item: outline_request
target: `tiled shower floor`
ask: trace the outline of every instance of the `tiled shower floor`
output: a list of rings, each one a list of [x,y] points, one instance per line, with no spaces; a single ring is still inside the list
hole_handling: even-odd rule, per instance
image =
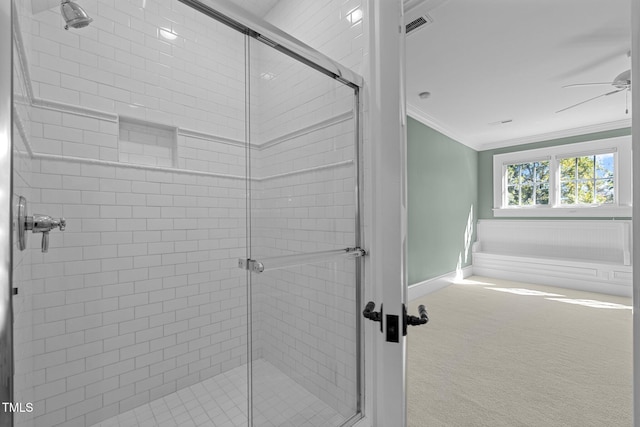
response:
[[[244,365],[231,370],[101,422],[92,427],[234,427],[247,426],[247,367]],[[261,359],[254,362],[253,368],[254,406],[254,427],[336,427],[345,422],[345,418],[270,363]]]

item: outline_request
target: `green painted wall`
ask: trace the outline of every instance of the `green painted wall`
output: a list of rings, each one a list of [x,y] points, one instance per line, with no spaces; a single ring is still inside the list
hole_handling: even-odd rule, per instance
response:
[[[555,146],[621,136],[631,135],[631,129],[628,128],[588,134],[564,138],[545,141],[491,150],[480,151],[478,154],[478,219],[493,219],[493,155],[511,152]],[[546,219],[579,219],[577,218],[562,217],[564,218],[543,218]],[[516,220],[529,219],[541,219],[539,218],[511,218]],[[596,218],[579,218],[582,219],[598,219]]]
[[[465,243],[465,233],[471,212],[471,230],[475,230],[477,202],[478,152],[465,146],[409,117],[408,119],[407,136],[408,148],[408,283],[413,284],[455,271],[459,261],[463,267],[471,264],[471,254],[470,243]],[[475,232],[469,241],[475,241]],[[467,246],[466,257],[465,261],[465,246]]]

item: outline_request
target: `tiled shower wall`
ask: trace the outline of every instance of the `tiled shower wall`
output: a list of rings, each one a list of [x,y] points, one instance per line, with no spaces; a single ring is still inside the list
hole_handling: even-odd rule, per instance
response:
[[[237,143],[244,138],[244,73],[242,41],[238,34],[174,1],[141,1],[104,0],[82,4],[96,21],[81,31],[64,31],[56,9],[25,17],[22,28],[29,55],[34,102],[29,138],[35,154],[33,162],[23,162],[24,192],[32,180],[31,211],[68,218],[66,232],[52,232],[50,254],[39,254],[39,235],[30,235],[30,251],[16,254],[23,259],[21,296],[15,300],[25,315],[16,327],[24,333],[18,376],[22,378],[25,399],[34,400],[36,412],[21,425],[87,425],[246,362],[245,283],[235,259],[244,257],[245,228],[244,217],[244,149]],[[345,121],[332,126],[339,129],[335,138],[328,128],[253,152],[257,174],[252,184],[259,197],[278,194],[259,206],[266,217],[278,214],[286,222],[263,222],[265,232],[280,233],[275,240],[254,241],[269,255],[344,246],[353,241],[347,225],[353,221],[353,165],[347,163],[322,171],[278,177],[272,175],[352,159],[353,125]],[[297,340],[286,340],[286,352],[271,351],[271,359],[282,367],[295,366],[292,376],[338,409],[355,372],[346,355],[321,352],[331,344],[346,352],[353,337],[349,331],[334,335],[353,307],[348,291],[353,273],[352,263],[263,276],[272,302],[281,300],[260,332],[272,333],[271,348],[276,349],[283,329]],[[175,127],[178,171],[168,172],[114,164],[93,164],[90,160],[119,161],[118,115]],[[257,87],[268,95],[252,117],[264,131],[253,143],[264,143],[344,111],[340,108],[325,116],[298,109],[296,91],[307,90],[304,80],[283,75],[272,89]],[[277,318],[296,315],[306,308],[305,320],[311,333],[305,338]],[[323,236],[316,248],[301,245],[305,236]],[[161,39],[158,26],[180,35],[172,42]],[[340,24],[330,32],[354,32],[354,26]],[[277,206],[295,191],[288,211]],[[302,5],[288,4],[282,10],[302,10]],[[295,359],[302,343],[306,357]],[[270,17],[284,21],[275,7]],[[325,21],[311,31],[322,34]],[[298,216],[303,209],[312,214],[304,219]]]
[[[23,39],[31,41],[32,50],[27,50],[33,95],[28,139],[34,152],[31,162],[25,159],[18,170],[28,168],[32,191],[16,179],[15,193],[27,196],[31,211],[68,219],[65,232],[52,231],[49,254],[39,253],[39,235],[30,235],[29,251],[16,252],[17,317],[16,388],[23,401],[33,401],[34,413],[20,415],[17,425],[89,425],[191,384],[246,363],[246,275],[237,268],[237,259],[245,256],[245,223],[244,136],[244,69],[243,36],[198,15],[176,2],[148,2],[143,14],[135,1],[101,1],[85,4],[95,23],[81,31],[63,31],[57,9],[22,16]],[[175,128],[177,170],[167,171],[118,163],[127,144],[121,144],[118,119],[126,115],[141,127],[158,123]],[[156,30],[161,26],[182,35],[173,44],[162,41]],[[165,20],[166,15],[181,23]]]
[[[175,0],[101,0],[81,3],[88,14],[94,18],[93,24],[78,31],[65,31],[57,7],[33,15],[32,46],[30,62],[35,97],[98,110],[237,140],[244,140],[244,58],[243,35],[211,19]],[[103,156],[103,160],[117,160],[117,157]],[[63,155],[76,155],[70,151]],[[176,39],[167,39],[163,34]]]

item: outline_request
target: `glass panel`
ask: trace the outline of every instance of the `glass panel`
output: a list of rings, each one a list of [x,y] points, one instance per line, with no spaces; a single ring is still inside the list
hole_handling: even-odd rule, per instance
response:
[[[506,169],[507,177],[507,183],[508,205],[513,206],[527,206],[544,204],[548,204],[549,194],[549,161],[541,161],[507,165]]]
[[[594,178],[595,166],[594,159],[595,161],[595,156],[585,156],[576,158],[577,170],[577,179],[590,179]]]
[[[338,261],[284,268],[252,275],[252,296],[254,312],[252,387],[254,426],[300,426],[308,424],[318,426],[340,426],[356,412],[357,402],[356,376],[358,371],[356,355],[358,339],[356,335],[357,313],[355,309],[356,281],[354,260],[342,259]]]
[[[509,186],[508,189],[508,205],[512,206],[516,206],[519,205],[519,187],[513,186]]]
[[[549,184],[540,184],[536,186],[536,204],[539,205],[545,205],[549,204]]]
[[[565,182],[568,181],[576,179],[576,158],[565,158],[560,161],[561,171],[561,181]]]
[[[613,180],[609,179],[604,179],[600,180],[596,180],[596,203],[614,203],[614,195],[615,193]]]
[[[596,178],[613,178],[614,174],[614,156],[611,152],[607,154],[599,155],[596,156]]]
[[[507,166],[507,182],[511,185],[519,183],[520,177],[520,165],[514,164]]]
[[[534,164],[532,163],[525,163],[521,165],[521,182],[525,183],[533,180],[533,176]]]
[[[520,204],[524,206],[531,205],[533,204],[533,189],[534,189],[533,185],[530,184],[526,184],[521,186],[521,202]]]
[[[569,182],[565,182],[561,183],[561,204],[574,204],[576,201],[576,188],[575,181],[571,181]]]
[[[594,189],[593,181],[578,181],[577,185],[578,193],[578,199],[577,203],[589,204],[593,203]]]
[[[546,161],[542,162],[536,163],[536,176],[535,180],[538,182],[548,182],[549,180],[549,161]]]
[[[255,260],[269,259],[284,267],[250,275],[252,330],[252,405],[254,426],[297,426],[309,423],[326,427],[339,426],[357,413],[357,322],[355,261],[351,259],[317,264],[318,259],[308,259],[304,254],[339,250],[356,245],[355,154],[354,90],[252,38],[250,42],[251,110],[251,258]]]
[[[614,199],[615,187],[613,178],[614,176],[614,153],[607,153],[607,154],[569,158],[561,160],[561,204],[599,204],[614,203]]]
[[[51,230],[48,254],[40,251],[41,234],[30,233],[26,251],[14,250],[16,270],[16,358],[15,385],[20,402],[33,402],[33,412],[17,414],[17,425],[118,425],[118,418],[128,425],[247,425],[247,273],[237,268],[237,259],[246,256],[246,219],[245,36],[175,0],[138,2],[110,1],[80,2],[94,21],[86,28],[66,31],[58,9],[31,11],[32,2],[18,1],[23,55],[14,55],[14,65],[20,68],[19,56],[30,61],[31,73],[16,73],[17,91],[31,84],[47,108],[26,102],[16,106],[26,127],[19,145],[18,176],[14,190],[28,198],[29,211],[67,219],[65,231]],[[46,40],[46,52],[36,47]],[[36,158],[28,154],[28,139]]]

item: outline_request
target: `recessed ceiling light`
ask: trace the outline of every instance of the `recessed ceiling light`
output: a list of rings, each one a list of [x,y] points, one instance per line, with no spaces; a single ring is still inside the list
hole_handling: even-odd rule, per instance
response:
[[[431,93],[427,91],[419,93],[419,97],[422,99],[426,99],[430,97],[431,95]]]

